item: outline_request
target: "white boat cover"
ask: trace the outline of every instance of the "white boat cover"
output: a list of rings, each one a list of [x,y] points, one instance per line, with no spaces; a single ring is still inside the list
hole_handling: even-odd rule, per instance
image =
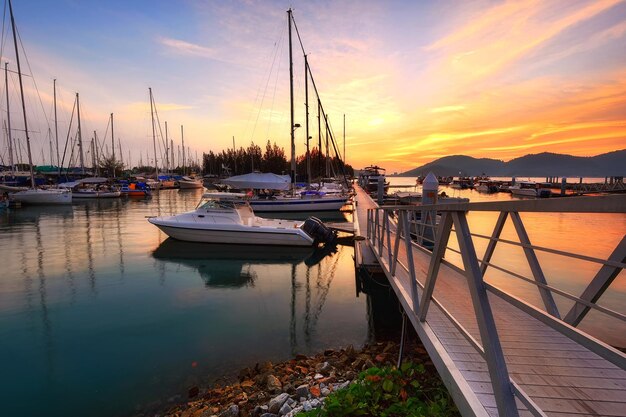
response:
[[[221,181],[221,183],[228,185],[234,188],[245,189],[258,189],[281,190],[288,190],[290,187],[290,176],[283,176],[272,173],[262,173],[254,172],[252,173],[230,177]]]

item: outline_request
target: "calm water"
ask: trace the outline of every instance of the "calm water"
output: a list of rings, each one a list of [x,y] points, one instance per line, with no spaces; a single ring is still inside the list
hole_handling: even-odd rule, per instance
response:
[[[522,213],[521,217],[531,242],[536,245],[599,258],[606,260],[626,233],[626,214],[529,213]],[[536,253],[548,284],[578,297],[598,271],[601,265],[542,252]],[[612,345],[626,348],[626,323],[601,313],[591,312],[578,327]],[[489,267],[485,276],[486,280],[539,307],[544,308],[536,286]],[[521,247],[498,244],[491,262],[526,277],[533,277]],[[626,315],[626,273],[622,271],[597,303]],[[473,212],[468,215],[470,230],[474,233],[490,236],[496,223],[497,213]],[[457,190],[443,186],[440,191],[445,191],[449,196],[466,197],[472,202],[507,200],[517,199],[508,193],[485,194],[472,190]],[[501,238],[520,242],[509,217],[502,233]],[[555,301],[563,317],[568,312],[574,302],[555,294]],[[415,177],[390,177],[390,185],[415,185]],[[487,239],[474,239],[478,258],[482,257],[486,249]],[[462,267],[460,255],[449,251],[445,258]],[[459,249],[453,233],[450,240],[450,246]]]
[[[3,375],[0,390],[1,415],[41,416],[125,416],[154,402],[182,393],[195,384],[265,360],[283,360],[297,353],[315,353],[325,348],[364,343],[371,337],[366,296],[356,297],[352,247],[338,246],[334,254],[290,248],[266,249],[182,243],[170,240],[146,221],[146,216],[181,212],[195,207],[200,193],[167,190],[146,201],[112,200],[52,208],[24,208],[0,214],[0,368]]]

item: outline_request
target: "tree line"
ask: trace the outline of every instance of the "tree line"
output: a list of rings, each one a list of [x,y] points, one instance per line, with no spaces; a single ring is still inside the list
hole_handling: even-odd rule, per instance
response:
[[[287,157],[285,149],[268,140],[264,150],[252,142],[247,148],[229,149],[216,153],[212,151],[203,154],[203,173],[221,176],[240,175],[255,171],[275,173],[281,175],[290,175],[290,162]],[[315,146],[310,152],[312,178],[326,177],[326,159]],[[307,168],[306,153],[296,157],[296,172],[299,180],[305,180],[307,175]],[[330,160],[330,176],[341,175],[342,160],[333,156]],[[344,167],[346,175],[352,176],[354,172],[350,164]]]

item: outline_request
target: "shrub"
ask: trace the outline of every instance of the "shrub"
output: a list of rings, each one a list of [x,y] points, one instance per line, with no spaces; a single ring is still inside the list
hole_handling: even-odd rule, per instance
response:
[[[439,379],[426,374],[424,365],[416,365],[407,362],[402,365],[400,369],[394,367],[370,368],[362,372],[354,383],[350,384],[347,388],[334,392],[326,398],[323,408],[309,411],[298,415],[308,417],[379,416],[383,417],[406,416],[422,417],[431,416],[436,417],[457,416],[458,412],[445,388]]]

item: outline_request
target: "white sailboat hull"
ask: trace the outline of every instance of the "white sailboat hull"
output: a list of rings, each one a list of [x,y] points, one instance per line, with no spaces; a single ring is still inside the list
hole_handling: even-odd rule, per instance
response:
[[[203,184],[202,181],[190,181],[180,180],[178,182],[181,190],[182,189],[198,189],[203,188]]]
[[[302,246],[313,246],[314,240],[299,228],[284,228],[251,226],[231,224],[201,224],[197,222],[180,222],[172,218],[162,217],[147,219],[169,236],[175,239],[190,242],[259,245]]]
[[[29,189],[30,190],[16,192],[9,195],[10,200],[24,204],[35,204],[39,205],[56,204],[71,204],[72,200],[72,193],[68,190],[61,190],[53,189],[49,190]]]
[[[72,192],[72,199],[84,199],[105,198],[117,198],[121,196],[121,191],[85,191],[81,192]]]
[[[348,197],[297,198],[282,198],[263,200],[250,200],[250,205],[255,213],[272,212],[305,212],[328,211],[338,211],[345,205],[348,199]]]

